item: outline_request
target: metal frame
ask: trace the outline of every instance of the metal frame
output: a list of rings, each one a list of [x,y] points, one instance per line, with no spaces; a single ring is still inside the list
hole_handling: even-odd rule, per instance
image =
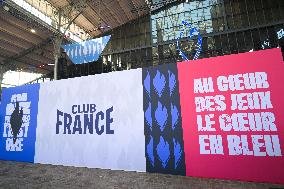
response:
[[[66,32],[74,21],[81,15],[83,11],[86,7],[87,0],[76,0],[78,1],[74,1],[66,6],[60,9],[59,10],[58,12],[57,35],[52,39],[54,47],[54,56],[55,60],[54,71],[54,80],[57,80],[58,78],[57,71],[58,73],[58,60],[61,54],[61,47],[64,36]],[[61,27],[63,26],[61,22],[62,22],[62,17],[64,16],[70,19],[66,24],[67,24],[67,26],[64,31],[65,32],[61,33]],[[57,15],[53,15],[56,16],[57,16]]]
[[[4,62],[0,64],[6,67],[4,68],[6,69],[2,68],[6,71],[3,72],[5,72],[9,70],[9,68],[15,69],[16,65],[15,64],[16,61],[25,56],[33,52],[46,46],[51,43],[51,39],[49,38],[34,46],[25,50],[24,50],[18,54],[14,56],[8,58],[2,61]]]
[[[42,41],[42,42],[27,49],[14,56],[9,57],[4,60],[0,63],[3,67],[4,72],[5,72],[11,69],[13,70],[17,68],[17,64],[19,59],[26,56],[27,55],[50,44],[54,38],[55,35],[56,36],[60,34],[60,31],[56,30],[57,29],[51,26],[50,26],[19,6],[12,1],[11,0],[7,0],[5,3],[10,9],[9,13],[13,16],[19,19],[28,23],[32,23],[42,30],[49,30],[54,36],[52,36]],[[23,62],[23,64],[31,65],[36,66],[36,65],[31,64]],[[46,70],[48,69],[40,68],[39,69]],[[73,41],[70,38],[69,41]]]

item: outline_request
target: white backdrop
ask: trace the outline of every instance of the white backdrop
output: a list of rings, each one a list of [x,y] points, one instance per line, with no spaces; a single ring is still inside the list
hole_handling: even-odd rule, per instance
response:
[[[122,72],[118,72],[58,81],[41,84],[39,95],[38,117],[35,154],[35,163],[66,165],[82,167],[100,168],[118,170],[146,171],[145,147],[144,128],[143,98],[142,75],[142,69],[138,69]],[[57,110],[67,113],[72,114],[72,105],[95,104],[97,111],[104,111],[113,106],[111,130],[114,130],[114,134],[107,135],[104,133],[101,135],[97,135],[94,127],[94,134],[79,134],[69,135],[60,134],[56,134]]]

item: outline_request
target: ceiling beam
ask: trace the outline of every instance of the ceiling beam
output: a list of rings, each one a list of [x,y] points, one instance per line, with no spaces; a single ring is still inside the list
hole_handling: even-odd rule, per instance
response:
[[[0,42],[1,40],[7,42],[8,42],[8,43],[20,48],[25,49],[32,47],[34,44],[29,41],[25,39],[19,38],[19,36],[5,32],[4,32],[0,30]],[[51,52],[53,55],[53,48],[52,50],[50,49],[44,49],[46,53],[46,54],[50,54]]]
[[[46,35],[50,35],[52,32],[45,30],[42,28],[37,27],[37,25],[32,23],[28,23],[17,18],[5,11],[0,11],[0,17],[8,23],[19,29],[24,30],[29,32],[33,35],[40,39],[45,39],[46,37]],[[36,29],[36,33],[31,33],[30,30],[31,28]]]
[[[87,4],[95,14],[98,19],[97,18],[98,22],[100,20],[105,23],[110,24],[106,22],[105,18],[101,17],[103,16],[99,14],[103,13],[102,12],[102,4],[99,2],[96,3],[98,4],[91,4],[96,2],[87,2]],[[95,26],[98,26],[99,23],[91,23]],[[99,10],[95,10],[95,7],[99,8],[97,9]],[[119,23],[117,20],[115,21],[118,23]],[[83,14],[84,16],[84,11]]]
[[[27,55],[26,56],[21,58],[21,60],[31,63],[35,64],[35,66],[38,66],[48,64],[54,62],[54,60],[37,54],[36,53],[32,53]],[[9,56],[3,57],[5,59],[11,57],[16,54],[24,50],[22,49],[17,47],[9,44],[0,40],[0,48],[2,52],[4,52]],[[3,60],[2,58],[2,60],[1,63]],[[53,57],[52,55],[51,57]]]
[[[137,6],[134,2],[133,0],[130,0],[130,2],[133,6],[135,11],[136,10],[139,10],[139,6],[138,8]],[[140,11],[136,11],[136,15],[137,13],[136,18],[139,17],[140,17]]]
[[[8,67],[14,66],[13,67],[15,66],[11,65],[16,61],[25,56],[35,51],[36,50],[40,49],[46,46],[53,41],[51,40],[53,39],[49,38],[36,45],[32,46],[32,47],[22,51],[18,54],[14,56],[9,57],[2,61],[1,65],[2,65],[9,69]]]
[[[131,5],[128,1],[118,1],[120,7],[124,12],[127,17],[127,19],[128,21],[133,19],[135,18],[133,14],[133,12],[132,14],[130,10],[132,9],[128,6]]]
[[[13,54],[17,54],[22,51],[29,48],[30,47],[25,47],[17,45],[17,44],[12,41],[0,39],[0,43],[1,47],[11,52],[13,52]],[[33,51],[35,52],[28,55],[27,56],[33,55],[32,56],[31,58],[35,58],[35,60],[38,60],[42,62],[55,60],[53,58],[53,56],[47,55],[48,51],[44,49],[40,49],[40,51]],[[43,52],[42,54],[40,53]]]
[[[37,72],[44,73],[49,72],[52,70],[48,67],[39,67],[37,62],[31,59],[26,58],[28,57],[23,57],[22,59],[16,60],[14,65],[16,65],[20,68],[26,69],[39,70],[41,70]],[[0,56],[3,61],[4,58],[8,58],[10,53],[4,49],[1,49],[0,52]],[[7,67],[4,67],[6,66],[0,64],[0,68],[1,66],[3,67],[5,72],[10,70],[15,70],[16,68],[15,66],[11,65]],[[8,70],[7,69],[8,67]]]
[[[82,14],[77,17],[79,18],[75,20],[74,23],[84,30],[86,32],[91,36],[92,36],[90,32],[89,31],[93,29],[94,29],[95,26],[94,25],[90,19],[83,14],[86,12],[87,8],[91,8],[90,7],[88,3],[88,1],[86,1],[86,7],[82,13]],[[90,22],[88,23],[92,25],[92,27],[91,28],[87,28],[83,25],[87,23],[82,22],[84,23],[77,21],[82,17],[88,22]],[[68,4],[72,3],[70,1],[72,0],[67,0]]]
[[[122,25],[120,24],[124,24],[123,23],[122,19],[121,21],[120,18],[118,18],[114,12],[111,10],[113,9],[111,9],[106,5],[105,5],[103,1],[101,1],[102,5],[108,10],[106,11],[102,11],[102,8],[101,10],[101,14],[104,13],[109,12],[111,16],[112,19],[113,17],[118,24],[117,26]]]
[[[52,26],[49,25],[43,21],[26,10],[11,0],[6,0],[5,4],[9,6],[9,10],[6,14],[12,16],[11,19],[13,19],[17,20],[16,23],[21,24],[26,24],[34,26],[36,28],[37,28],[43,32],[41,36],[44,38],[46,38],[42,36],[45,36],[49,34],[49,33],[53,33],[56,32],[56,29]],[[20,22],[17,21],[19,20]],[[11,17],[7,17],[9,18]]]
[[[13,34],[23,39],[25,39],[29,41],[34,44],[36,44],[42,41],[43,39],[35,35],[32,35],[32,33],[30,31],[21,29],[5,20],[0,19],[0,24],[1,26],[0,31],[4,31],[4,32]]]

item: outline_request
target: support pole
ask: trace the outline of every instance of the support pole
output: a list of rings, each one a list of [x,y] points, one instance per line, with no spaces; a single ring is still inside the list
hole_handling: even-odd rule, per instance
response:
[[[54,37],[53,41],[54,47],[54,56],[55,60],[54,69],[54,80],[57,80],[58,78],[58,73],[57,75],[58,70],[58,66],[59,62],[58,63],[58,58],[60,58],[61,52],[61,45],[63,41],[64,37],[64,36],[66,32],[70,27],[73,22],[82,14],[82,10],[71,20],[69,21],[67,26],[63,32],[61,35],[61,33],[62,11],[64,10],[60,9],[59,10],[58,20],[59,19],[57,30],[58,28],[58,34]]]
[[[53,40],[54,46],[54,56],[55,60],[54,69],[54,80],[57,80],[58,78],[58,59],[60,56],[60,48],[62,47],[60,47],[62,43],[62,40],[64,35],[64,33],[62,37],[61,34],[61,25],[62,13],[62,9],[59,9],[58,20],[58,24],[57,28],[58,32],[58,36],[57,34]]]
[[[61,36],[56,36],[54,39],[53,44],[54,42],[54,56],[55,60],[54,69],[54,80],[57,80],[58,78],[58,60],[60,57],[61,51],[60,53],[61,48],[62,40]]]

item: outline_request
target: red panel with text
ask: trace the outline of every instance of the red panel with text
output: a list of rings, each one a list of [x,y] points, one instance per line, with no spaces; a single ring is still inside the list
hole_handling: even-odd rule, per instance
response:
[[[178,63],[181,108],[182,114],[183,135],[186,166],[186,175],[199,177],[216,178],[261,182],[284,183],[284,83],[284,65],[280,48],[267,50],[198,60]]]

